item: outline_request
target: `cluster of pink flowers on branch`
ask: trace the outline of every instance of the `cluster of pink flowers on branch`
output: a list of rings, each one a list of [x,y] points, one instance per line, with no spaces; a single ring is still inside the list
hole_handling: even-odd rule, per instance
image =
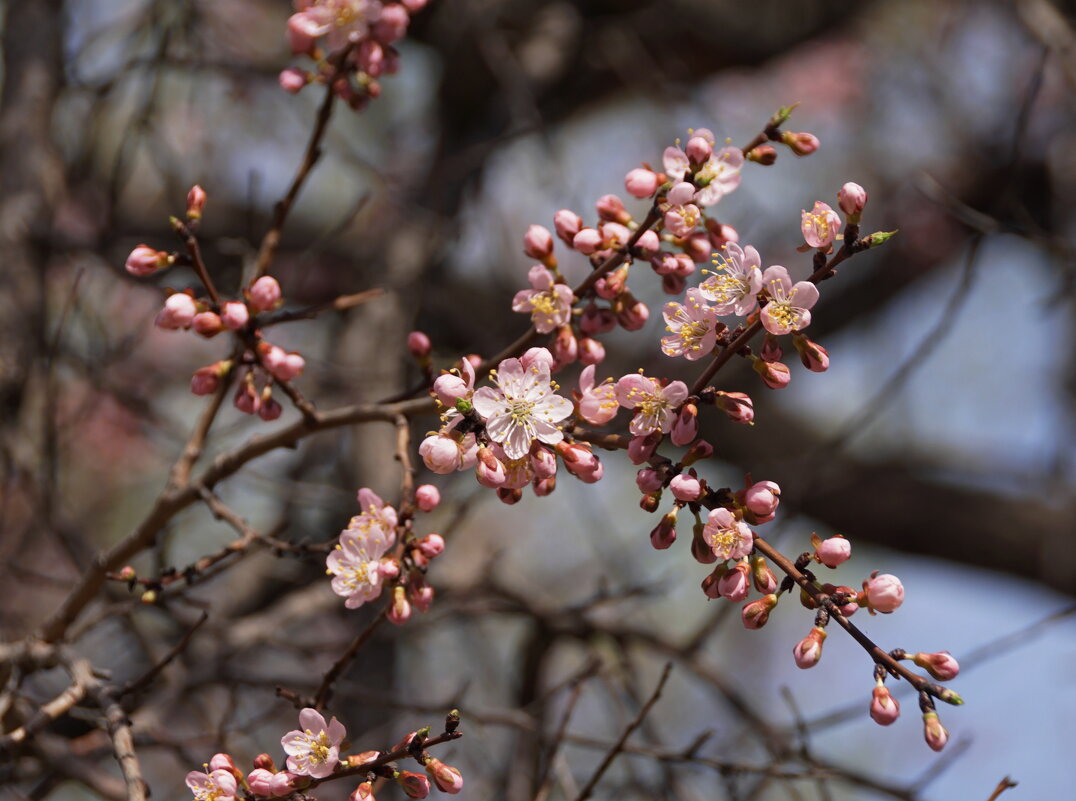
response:
[[[286,755],[286,767],[280,770],[271,756],[264,752],[254,758],[251,771],[245,774],[238,768],[231,754],[217,753],[205,766],[205,770],[188,772],[185,782],[197,801],[234,801],[238,798],[284,798],[327,781],[358,776],[364,779],[351,794],[353,801],[374,801],[374,781],[380,778],[396,782],[410,798],[422,799],[428,795],[432,784],[445,793],[456,794],[463,788],[463,779],[459,770],[433,757],[426,748],[460,737],[458,712],[447,716],[444,734],[431,739],[429,728],[410,733],[389,751],[365,751],[347,755],[346,728],[334,717],[329,721],[316,709],[308,707],[299,712],[299,728],[286,733],[281,739],[281,747]],[[423,766],[427,775],[399,769],[397,760],[411,758]]]
[[[410,23],[410,15],[426,6],[428,0],[403,0],[399,2],[382,2],[378,0],[294,0],[296,12],[288,19],[287,34],[293,55],[307,55],[316,65],[313,71],[294,66],[280,72],[279,83],[286,92],[297,93],[311,83],[330,83],[334,94],[358,111],[381,94],[379,77],[399,70],[399,54],[393,44],[404,38]]]

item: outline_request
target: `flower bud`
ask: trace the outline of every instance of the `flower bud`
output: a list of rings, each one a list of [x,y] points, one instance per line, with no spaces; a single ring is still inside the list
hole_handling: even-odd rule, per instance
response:
[[[934,711],[930,711],[923,714],[924,730],[924,738],[930,748],[939,753],[945,746],[948,740],[949,734],[947,730],[941,724],[938,714]]]
[[[552,477],[556,474],[557,468],[557,461],[553,451],[546,447],[534,443],[529,454],[530,463],[537,479],[544,479]]]
[[[622,224],[626,224],[632,219],[631,214],[627,211],[619,197],[613,194],[605,194],[596,201],[596,210],[599,217],[604,221]]]
[[[433,381],[432,392],[440,403],[446,407],[454,407],[457,400],[469,397],[471,393],[471,389],[465,379],[453,373],[444,373]]]
[[[556,479],[554,475],[549,477],[542,479],[536,477],[532,483],[532,487],[534,492],[537,497],[545,497],[553,493],[556,487]]]
[[[584,309],[579,321],[580,330],[585,334],[592,336],[611,331],[616,327],[616,318],[611,309],[599,307],[592,300]]]
[[[442,536],[436,533],[431,533],[420,539],[416,542],[416,547],[425,558],[431,560],[443,553],[445,546],[445,542]]]
[[[606,353],[604,346],[597,340],[590,337],[583,337],[579,339],[579,359],[582,364],[586,366],[600,363],[604,360]]]
[[[807,669],[816,665],[821,659],[823,643],[827,635],[825,629],[815,625],[807,636],[794,647],[794,659],[798,668]]]
[[[393,596],[392,603],[386,614],[386,618],[392,623],[396,625],[401,625],[407,621],[411,615],[412,611],[411,605],[406,596],[405,588],[397,584],[393,589]]]
[[[119,580],[130,582],[137,578],[137,574],[132,565],[126,565],[117,573]]]
[[[175,330],[189,328],[197,312],[197,306],[193,298],[184,292],[171,294],[166,300],[164,306],[155,319],[155,325],[165,330]]]
[[[851,543],[840,534],[822,541],[815,534],[811,538],[815,548],[814,558],[821,563],[830,568],[835,568],[850,558],[851,552]]]
[[[838,202],[840,209],[846,214],[848,224],[857,224],[860,220],[861,214],[865,207],[868,197],[866,190],[861,186],[853,182],[846,182],[838,192]]]
[[[187,205],[186,214],[188,220],[197,221],[201,219],[203,209],[207,200],[207,195],[203,188],[198,185],[194,185],[189,191],[186,200]]]
[[[657,471],[650,467],[646,467],[641,469],[637,472],[635,481],[641,493],[647,494],[662,489],[663,483],[661,476]]]
[[[705,541],[702,536],[705,525],[700,522],[693,525],[693,536],[691,546],[691,553],[693,558],[701,564],[712,564],[717,561],[717,556],[713,553],[713,549]]]
[[[783,355],[783,352],[777,339],[774,335],[767,333],[764,338],[763,344],[759,352],[759,356],[763,361],[770,362],[779,362]]]
[[[801,210],[801,230],[808,245],[813,248],[826,249],[835,241],[841,227],[841,221],[839,215],[827,204],[816,200],[811,211]]]
[[[371,783],[367,781],[360,784],[349,796],[348,801],[376,801],[373,792],[373,787]]]
[[[739,239],[738,233],[731,225],[719,223],[715,218],[711,217],[705,221],[705,226],[712,248],[717,251],[721,251],[728,243],[737,243]]]
[[[872,699],[869,710],[870,716],[879,725],[886,726],[890,725],[898,719],[900,712],[899,702],[891,694],[887,687],[879,679],[872,693]]]
[[[771,145],[759,145],[746,154],[747,159],[764,166],[771,166],[777,161],[777,150]]]
[[[572,239],[571,247],[584,255],[590,255],[597,251],[602,245],[602,236],[595,228],[584,227],[579,230]]]
[[[661,287],[663,292],[668,295],[677,296],[683,294],[687,283],[685,278],[674,274],[662,276]]]
[[[428,797],[430,789],[430,783],[427,777],[420,774],[407,771],[400,771],[394,777],[397,783],[410,798],[421,799]]]
[[[697,169],[709,161],[713,153],[713,144],[705,138],[700,136],[692,136],[688,141],[685,147],[685,152],[692,167]]]
[[[644,436],[634,436],[629,442],[627,451],[630,460],[634,465],[639,465],[645,462],[652,456],[661,440],[663,435],[659,432],[652,432]]]
[[[261,769],[269,771],[275,771],[276,767],[274,761],[270,755],[266,753],[261,753],[253,759],[253,764],[256,769]]]
[[[561,209],[554,214],[554,222],[555,230],[559,238],[563,241],[570,247],[574,247],[573,242],[575,235],[583,228],[583,222],[581,217],[573,211],[566,209]]]
[[[804,132],[793,132],[783,131],[781,135],[781,141],[791,149],[796,156],[806,156],[816,151],[820,144],[818,139],[814,135]]]
[[[691,203],[697,190],[694,184],[687,181],[682,181],[673,185],[669,190],[666,196],[667,202],[673,206],[683,206]]]
[[[888,232],[875,232],[859,240],[860,244],[867,248],[873,248],[882,245],[895,235],[899,231],[895,230]]]
[[[432,347],[431,341],[427,335],[421,331],[416,330],[409,333],[407,339],[407,345],[409,352],[414,359],[422,364],[428,363]]]
[[[246,782],[251,792],[258,796],[271,797],[272,793],[272,782],[274,774],[270,769],[257,767],[247,775]]]
[[[270,388],[266,387],[259,406],[257,410],[258,415],[263,421],[270,422],[279,418],[282,414],[283,409],[280,403],[270,396]]]
[[[685,468],[697,462],[708,458],[713,455],[714,450],[712,445],[708,442],[700,439],[694,443],[682,458],[681,463]]]
[[[209,311],[205,311],[195,315],[192,321],[192,329],[201,336],[208,338],[215,336],[224,330],[223,322],[220,316],[213,312]]]
[[[529,225],[523,239],[524,253],[531,258],[546,263],[552,255],[554,245],[551,233],[545,227],[538,225]]]
[[[437,474],[448,474],[463,468],[463,459],[464,455],[460,441],[453,437],[437,434],[432,434],[424,439],[419,448],[419,453],[426,467]]]
[[[233,363],[229,360],[223,360],[200,368],[192,375],[191,390],[194,395],[207,395],[217,391],[221,380],[231,369]]]
[[[520,358],[521,364],[525,370],[531,370],[532,368],[548,370],[551,373],[555,365],[555,361],[551,353],[547,348],[541,347],[531,347]]]
[[[172,257],[167,253],[153,249],[147,245],[141,244],[132,250],[125,263],[125,268],[130,274],[140,277],[145,277],[169,265],[172,261]]]
[[[717,407],[724,411],[733,422],[748,424],[754,420],[753,402],[749,396],[741,392],[731,392],[717,391],[715,400]]]
[[[300,68],[294,67],[290,67],[281,71],[278,76],[278,85],[286,92],[292,94],[298,94],[307,84],[311,78],[310,74]]]
[[[427,612],[432,605],[435,593],[433,589],[420,574],[413,573],[408,588],[411,600],[415,608],[422,612]]]
[[[757,555],[751,559],[751,572],[753,584],[756,590],[765,595],[772,594],[776,592],[778,588],[778,583],[775,575],[768,565],[764,557]]]
[[[564,325],[559,328],[551,346],[551,351],[558,369],[576,361],[578,356],[578,342],[570,325]]]
[[[956,660],[946,651],[936,653],[916,653],[912,658],[916,665],[928,671],[932,677],[940,681],[950,681],[959,674],[959,666]]]
[[[435,758],[431,758],[425,763],[426,771],[441,792],[451,794],[456,794],[462,789],[463,779],[459,770],[447,765]]]
[[[261,276],[249,288],[248,293],[251,304],[256,311],[268,311],[276,308],[282,303],[282,290],[276,279],[271,276]]]
[[[904,589],[900,581],[896,576],[889,574],[879,574],[874,570],[869,581],[863,581],[863,592],[860,596],[865,599],[859,601],[861,606],[867,606],[872,612],[891,613],[901,606],[904,598]]]
[[[247,323],[249,319],[249,312],[245,303],[234,301],[230,301],[223,304],[220,319],[224,327],[234,331],[243,328]]]
[[[476,466],[476,477],[479,483],[490,489],[497,489],[503,486],[507,480],[507,473],[503,464],[488,447],[481,447],[478,451],[478,458]]]
[[[653,547],[658,550],[663,550],[668,548],[675,542],[677,535],[675,528],[677,516],[675,509],[662,517],[661,521],[657,525],[650,534],[650,540]]]
[[[571,474],[585,483],[595,483],[602,477],[604,470],[598,457],[593,453],[589,447],[580,443],[568,443],[563,441],[556,444],[555,448],[564,463],[565,467]]]
[[[772,520],[780,501],[781,489],[777,483],[769,480],[756,482],[745,490],[743,496],[743,504],[754,519],[747,521],[755,525]]]
[[[689,502],[698,500],[701,496],[702,492],[702,487],[700,481],[694,475],[684,474],[680,474],[672,478],[669,485],[670,490],[675,498],[680,501]]]
[[[728,569],[726,563],[720,563],[714,570],[702,580],[701,587],[705,595],[710,599],[715,600],[722,597],[720,590],[720,582],[726,574]]]
[[[686,446],[695,439],[698,433],[698,409],[694,403],[689,402],[684,404],[677,416],[670,432],[670,438],[673,444],[679,446]]]
[[[718,583],[718,591],[721,596],[733,602],[738,603],[746,599],[750,590],[750,569],[747,563],[741,561],[723,575]]]
[[[495,491],[499,500],[506,505],[513,505],[519,502],[522,498],[522,489],[516,488],[501,487]]]
[[[633,303],[625,305],[621,311],[617,314],[617,321],[625,330],[634,331],[641,329],[646,323],[649,317],[649,309],[645,304],[639,301],[634,301]]]
[[[753,359],[753,368],[760,376],[765,384],[772,389],[781,389],[787,386],[790,380],[790,372],[788,367],[780,362],[767,362],[757,357]]]
[[[629,194],[636,198],[642,199],[652,197],[659,185],[658,175],[652,170],[645,168],[637,168],[628,172],[625,177],[625,188]]]
[[[428,484],[423,484],[416,488],[415,493],[415,502],[417,507],[423,512],[429,512],[438,506],[441,500],[439,490],[434,485]]]
[[[815,372],[825,372],[829,366],[829,356],[826,349],[801,334],[794,334],[793,341],[802,363],[808,370]]]
[[[648,259],[660,250],[661,246],[661,241],[657,233],[652,230],[646,230],[640,235],[633,248],[633,253],[637,253],[641,258]]]
[[[768,622],[769,614],[776,606],[778,602],[778,595],[770,593],[762,598],[748,603],[743,607],[741,615],[744,627],[749,630],[760,629]]]
[[[830,595],[842,596],[846,599],[845,602],[840,604],[838,608],[841,614],[845,617],[850,617],[858,610],[859,606],[857,602],[857,592],[852,588],[845,585],[834,585],[830,583],[825,583],[822,587],[824,592]]]
[[[705,233],[696,233],[685,239],[681,243],[684,252],[694,263],[708,263],[711,259],[713,248],[709,236]]]

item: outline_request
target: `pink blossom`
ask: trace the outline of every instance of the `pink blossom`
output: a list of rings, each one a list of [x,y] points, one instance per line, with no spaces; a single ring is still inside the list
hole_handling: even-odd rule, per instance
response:
[[[583,227],[583,222],[581,217],[573,211],[566,209],[561,209],[556,212],[554,216],[554,224],[555,230],[559,238],[566,243],[569,247],[573,247],[573,240],[575,236]]]
[[[374,35],[383,42],[391,43],[404,37],[410,22],[410,16],[403,5],[395,4],[390,4],[383,7],[380,18],[377,22],[374,29]]]
[[[748,424],[754,420],[753,402],[749,396],[741,392],[731,392],[717,391],[715,400],[716,405],[724,411],[733,422]]]
[[[440,504],[441,497],[438,489],[434,485],[428,484],[423,484],[416,488],[415,493],[415,499],[416,505],[422,512],[430,512]]]
[[[934,653],[916,653],[912,658],[916,665],[928,671],[932,677],[940,681],[950,681],[959,674],[959,663],[946,651]]]
[[[741,180],[740,172],[744,162],[744,155],[738,147],[726,146],[712,154],[709,160],[695,172],[695,183],[701,187],[694,198],[700,206],[710,206],[715,204],[738,187]]]
[[[650,533],[650,540],[653,547],[658,550],[668,549],[675,541],[677,537],[677,533],[675,527],[677,516],[675,509],[662,517],[658,524]]]
[[[637,472],[635,482],[641,493],[648,494],[663,488],[663,482],[660,474],[652,468],[648,467],[641,469]]]
[[[868,199],[867,191],[861,186],[853,182],[846,182],[838,193],[838,203],[840,208],[847,216],[849,224],[855,224],[859,222],[861,214],[864,209]]]
[[[317,710],[308,707],[300,711],[299,719],[300,729],[289,732],[281,739],[281,745],[288,755],[287,763],[289,770],[297,774],[314,778],[324,778],[332,774],[339,760],[339,747],[346,735],[345,727],[334,717],[327,725],[324,718]]]
[[[793,285],[786,269],[781,266],[771,266],[762,274],[763,284],[770,298],[761,312],[761,319],[765,330],[774,335],[781,335],[807,327],[811,321],[810,309],[815,305],[819,296],[818,288],[810,281],[800,281]]]
[[[176,293],[169,296],[166,300],[164,306],[155,319],[155,325],[163,329],[172,330],[184,329],[190,326],[197,312],[197,306],[193,298],[185,293]]]
[[[662,160],[664,171],[669,180],[675,183],[682,181],[690,168],[690,161],[687,155],[678,147],[674,146],[670,146],[665,149]]]
[[[579,388],[578,413],[581,418],[592,425],[604,425],[615,417],[619,408],[616,389],[609,377],[595,386],[595,373],[596,369],[594,365],[588,365],[581,373],[579,379]]]
[[[249,319],[249,312],[247,306],[243,302],[231,301],[223,304],[221,315],[221,320],[225,328],[232,330],[238,330],[244,327],[247,323]]]
[[[809,634],[794,647],[794,659],[798,668],[807,669],[816,665],[820,660],[822,653],[823,643],[827,635],[825,629],[815,626]]]
[[[789,368],[784,364],[780,362],[768,362],[758,358],[754,358],[752,367],[760,376],[765,384],[772,389],[781,389],[787,386],[790,381],[791,376]]]
[[[756,297],[763,284],[763,275],[760,268],[760,257],[757,250],[751,246],[742,249],[735,241],[724,245],[724,255],[718,255],[712,263],[719,268],[700,284],[698,290],[704,298],[717,304],[716,313],[720,316],[731,314],[746,316],[754,310],[757,304]]]
[[[413,358],[420,362],[427,359],[431,355],[432,344],[427,334],[421,331],[416,330],[409,333],[407,339],[407,345],[409,352]]]
[[[829,366],[829,355],[826,349],[801,334],[795,334],[793,340],[794,344],[804,367],[813,372],[825,372]]]
[[[896,576],[889,574],[879,574],[876,570],[871,576],[870,580],[863,583],[865,600],[865,604],[861,600],[860,605],[865,605],[874,612],[891,613],[902,605],[904,597],[904,589],[900,581]]]
[[[448,429],[441,433],[431,434],[425,438],[419,447],[419,452],[426,467],[435,473],[446,474],[472,467],[477,459],[477,443],[474,433],[459,434]],[[457,421],[464,419],[458,416]]]
[[[685,403],[677,415],[670,433],[670,439],[674,445],[685,446],[692,442],[698,434],[698,410],[695,403]]]
[[[207,200],[207,196],[205,190],[200,186],[196,184],[189,191],[186,199],[187,203],[186,215],[189,220],[195,221],[200,220]]]
[[[196,801],[234,801],[238,788],[236,779],[230,770],[222,769],[217,769],[207,774],[200,771],[190,771],[185,778],[185,783],[192,792]]]
[[[631,219],[631,215],[626,209],[621,199],[617,196],[613,194],[607,194],[600,197],[595,204],[597,213],[600,219],[607,222],[617,223],[623,225],[627,224]]]
[[[688,502],[697,500],[701,497],[702,491],[702,487],[697,477],[686,474],[679,474],[670,481],[669,487],[674,497],[678,500]]]
[[[743,607],[741,615],[743,624],[746,629],[753,630],[763,627],[768,621],[770,612],[776,607],[779,597],[775,594],[768,594],[762,598],[751,602]]]
[[[781,491],[779,485],[775,482],[767,480],[753,483],[744,493],[744,504],[751,513],[758,518],[772,519],[779,504]]]
[[[396,781],[403,790],[410,798],[423,799],[428,796],[430,789],[430,783],[427,777],[417,773],[406,771],[400,771],[395,778]]]
[[[630,303],[626,303],[617,314],[617,321],[625,330],[632,331],[640,330],[646,323],[649,318],[649,309],[645,304],[639,301],[635,301]]]
[[[496,373],[496,388],[483,387],[475,392],[472,401],[475,410],[485,421],[487,434],[492,441],[501,444],[509,459],[519,459],[525,456],[536,439],[547,444],[555,444],[563,441],[563,433],[557,425],[572,413],[574,407],[570,401],[554,393],[550,383],[549,369],[544,358],[527,369],[519,359],[507,359],[501,362]]]
[[[380,559],[395,541],[396,512],[391,506],[383,504],[378,496],[364,487],[360,492],[360,502],[363,508],[362,514],[352,517],[347,528],[341,533],[338,545],[329,555],[326,562],[328,571],[332,576],[332,590],[346,599],[345,606],[351,610],[380,596],[383,586]]]
[[[924,738],[930,748],[935,751],[939,752],[944,749],[949,737],[949,733],[942,725],[936,712],[930,711],[923,714],[924,730]]]
[[[781,141],[789,147],[796,156],[804,156],[809,155],[817,150],[820,144],[818,138],[812,134],[805,132],[794,132],[782,131]]]
[[[663,310],[663,315],[669,335],[662,337],[662,350],[666,355],[675,357],[682,356],[689,361],[695,361],[708,355],[714,348],[717,332],[717,311],[706,303],[701,289],[693,288],[687,291],[684,304],[673,302],[667,303]]]
[[[740,562],[722,576],[718,583],[718,591],[721,596],[737,604],[746,599],[749,593],[751,583],[749,578],[750,570],[747,562]]]
[[[475,377],[474,369],[468,359],[462,359],[456,372],[441,374],[433,383],[433,393],[441,404],[447,407],[454,407],[457,401],[461,399],[468,400],[473,393],[473,388]]]
[[[675,417],[675,410],[685,401],[689,394],[687,386],[682,381],[674,381],[663,387],[657,379],[647,377],[639,373],[633,373],[624,376],[616,382],[617,399],[622,407],[637,410],[629,426],[629,431],[636,437],[643,436],[655,432],[668,433],[672,427]]]
[[[604,346],[597,340],[590,337],[583,337],[579,339],[578,349],[579,353],[579,360],[585,365],[590,366],[598,364],[604,361],[606,353]]]
[[[820,562],[830,568],[835,568],[850,558],[851,554],[851,543],[840,534],[820,542],[816,545],[815,556]]]
[[[261,276],[249,288],[248,293],[252,307],[257,311],[268,311],[276,308],[282,301],[282,290],[276,279],[271,276]]]
[[[810,212],[803,210],[801,214],[801,229],[808,245],[814,248],[827,248],[834,242],[841,227],[841,221],[839,215],[827,204],[817,200]]]
[[[900,712],[899,702],[891,694],[887,687],[879,680],[872,692],[872,700],[869,708],[870,716],[879,725],[886,726],[890,725],[898,719]]]
[[[682,238],[692,233],[701,220],[701,214],[699,208],[690,202],[684,205],[674,205],[666,211],[663,219],[665,228],[675,237]]]
[[[140,277],[145,277],[171,264],[171,257],[167,253],[153,249],[147,245],[141,244],[133,249],[126,260],[125,267],[130,274]]]
[[[560,442],[555,447],[569,473],[585,483],[595,483],[603,477],[604,469],[600,460],[587,445],[576,443]]]
[[[525,254],[531,258],[541,261],[545,260],[552,254],[553,248],[552,234],[545,227],[538,225],[530,225],[525,233],[523,241]]]
[[[491,489],[496,489],[506,485],[507,475],[504,464],[496,457],[491,449],[486,447],[480,447],[477,454],[476,473],[476,478],[481,485]]]
[[[430,758],[425,765],[427,773],[442,792],[450,794],[456,794],[462,789],[463,779],[459,770],[446,764],[435,758]]]
[[[748,556],[753,547],[754,534],[742,520],[738,520],[729,510],[722,506],[710,511],[703,532],[703,538],[718,559],[738,559]]]
[[[204,311],[195,315],[192,320],[191,326],[195,332],[204,337],[210,338],[220,333],[224,328],[220,316],[213,312],[209,311]]]
[[[328,47],[334,51],[350,43],[356,43],[369,35],[371,25],[379,20],[382,12],[382,4],[374,0],[303,0],[301,10],[290,18],[288,22],[289,30],[294,30],[297,34],[312,38],[327,36]]]
[[[651,170],[644,168],[637,168],[628,172],[625,178],[625,188],[630,195],[640,199],[652,197],[659,185],[658,175]]]

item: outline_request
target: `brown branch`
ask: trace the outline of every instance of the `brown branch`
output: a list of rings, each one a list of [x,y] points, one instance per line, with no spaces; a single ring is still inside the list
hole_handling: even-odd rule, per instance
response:
[[[591,796],[597,784],[616,758],[624,749],[626,742],[630,736],[643,722],[648,714],[659,698],[672,669],[672,662],[667,662],[664,667],[658,683],[653,693],[634,719],[627,725],[614,745],[607,754],[587,783],[580,792],[574,801],[584,801]]]
[[[387,605],[352,642],[341,656],[337,659],[324,676],[315,694],[314,701],[314,707],[320,710],[325,709],[332,696],[334,683],[348,666],[362,647],[386,618],[388,607]]]
[[[1017,786],[1019,782],[1014,782],[1006,775],[998,784],[986,801],[994,801],[1007,790]]]
[[[576,705],[582,693],[586,681],[594,676],[600,670],[601,664],[596,658],[573,678],[571,683],[572,691],[561,717],[559,724],[547,746],[542,770],[536,781],[538,788],[533,801],[545,801],[552,786],[552,769],[559,749],[567,734],[567,728]]]
[[[187,631],[177,644],[156,664],[138,678],[127,682],[115,695],[117,699],[129,694],[137,693],[149,685],[187,646],[198,629],[205,623],[209,616],[207,612],[203,611],[199,619]]]
[[[274,325],[300,320],[313,319],[326,311],[343,311],[353,308],[380,297],[384,295],[384,290],[379,287],[347,295],[342,295],[330,301],[294,310],[284,310],[258,320],[258,328],[264,328]]]

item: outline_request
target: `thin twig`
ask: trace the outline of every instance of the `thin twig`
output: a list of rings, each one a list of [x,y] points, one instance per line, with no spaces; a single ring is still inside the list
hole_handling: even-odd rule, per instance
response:
[[[1005,776],[999,783],[995,789],[985,801],[994,801],[1007,790],[1017,786],[1019,782],[1012,781],[1009,776]]]
[[[187,631],[177,644],[158,662],[141,676],[136,679],[127,682],[115,695],[117,699],[129,694],[137,693],[149,685],[187,646],[198,629],[205,623],[209,616],[207,612],[203,611],[200,617]]]
[[[325,709],[332,696],[334,684],[362,647],[386,618],[388,607],[386,606],[352,642],[325,674],[314,696],[314,707],[320,710]]]

